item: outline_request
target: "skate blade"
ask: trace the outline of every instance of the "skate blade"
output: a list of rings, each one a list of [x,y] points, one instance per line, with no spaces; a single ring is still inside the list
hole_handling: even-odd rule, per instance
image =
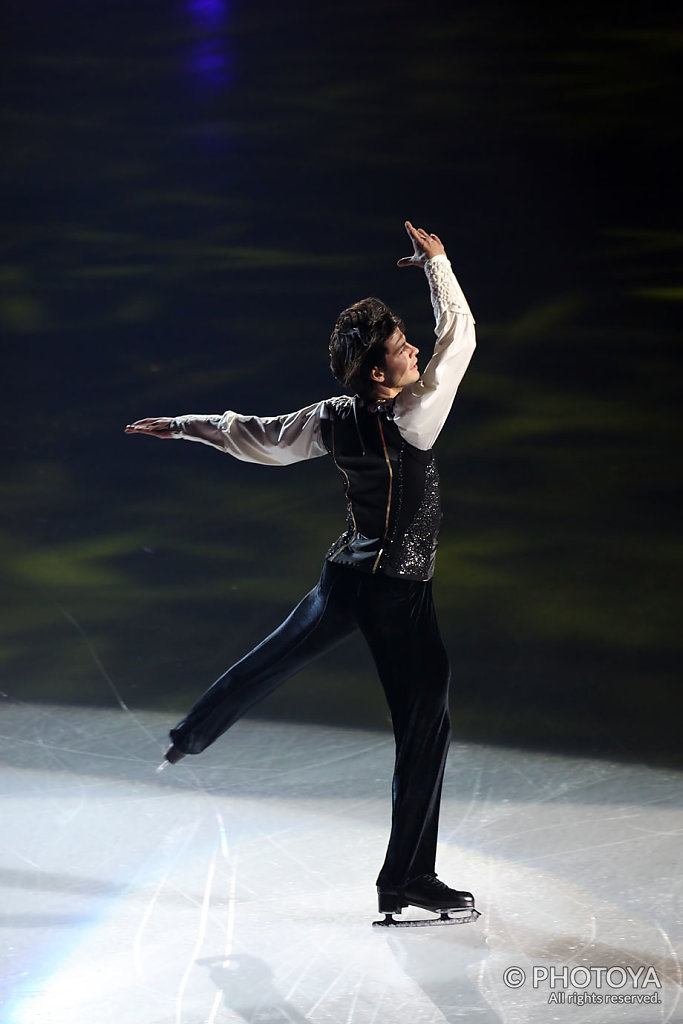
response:
[[[412,928],[419,927],[429,927],[471,923],[475,922],[481,915],[475,908],[469,910],[442,912],[438,918],[411,920],[396,920],[390,912],[385,914],[384,921],[373,921],[373,927]]]

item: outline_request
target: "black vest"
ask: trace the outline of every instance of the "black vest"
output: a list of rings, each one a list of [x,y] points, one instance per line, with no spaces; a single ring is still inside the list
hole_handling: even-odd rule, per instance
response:
[[[368,404],[358,397],[333,400],[327,405],[328,417],[322,419],[322,437],[342,477],[347,500],[347,528],[326,554],[328,560],[364,571],[415,580],[429,580],[433,573],[441,515],[438,469],[432,451],[420,450],[404,440],[393,420],[391,402]]]

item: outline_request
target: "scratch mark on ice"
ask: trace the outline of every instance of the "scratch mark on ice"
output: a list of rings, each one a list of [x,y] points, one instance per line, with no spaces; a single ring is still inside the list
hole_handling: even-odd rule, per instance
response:
[[[204,891],[197,937],[193,950],[188,960],[187,965],[180,983],[176,999],[176,1024],[183,1024],[182,1015],[182,1006],[185,989],[199,952],[205,935],[211,893],[217,858],[215,853],[210,864]]]

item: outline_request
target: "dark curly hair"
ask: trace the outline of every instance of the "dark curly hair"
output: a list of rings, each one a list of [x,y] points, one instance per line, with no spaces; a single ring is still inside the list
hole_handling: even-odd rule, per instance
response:
[[[372,388],[370,373],[374,366],[384,366],[385,342],[397,329],[404,330],[403,321],[393,313],[386,304],[376,297],[368,297],[347,308],[338,316],[329,343],[330,365],[333,375],[342,386],[363,396],[369,394]]]

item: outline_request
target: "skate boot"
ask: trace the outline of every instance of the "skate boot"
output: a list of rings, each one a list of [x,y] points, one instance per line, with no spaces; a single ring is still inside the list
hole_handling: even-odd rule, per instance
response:
[[[385,920],[373,923],[378,926],[415,927],[442,924],[469,923],[477,920],[480,915],[474,906],[474,896],[469,892],[451,889],[434,874],[425,874],[414,879],[401,888],[378,887],[379,912],[385,914]],[[440,914],[439,918],[416,920],[395,921],[393,915],[401,911],[408,906],[413,906]]]
[[[181,759],[186,756],[184,752],[182,752],[172,744],[165,753],[164,759],[157,769],[157,771],[162,771],[169,765],[174,765]]]

